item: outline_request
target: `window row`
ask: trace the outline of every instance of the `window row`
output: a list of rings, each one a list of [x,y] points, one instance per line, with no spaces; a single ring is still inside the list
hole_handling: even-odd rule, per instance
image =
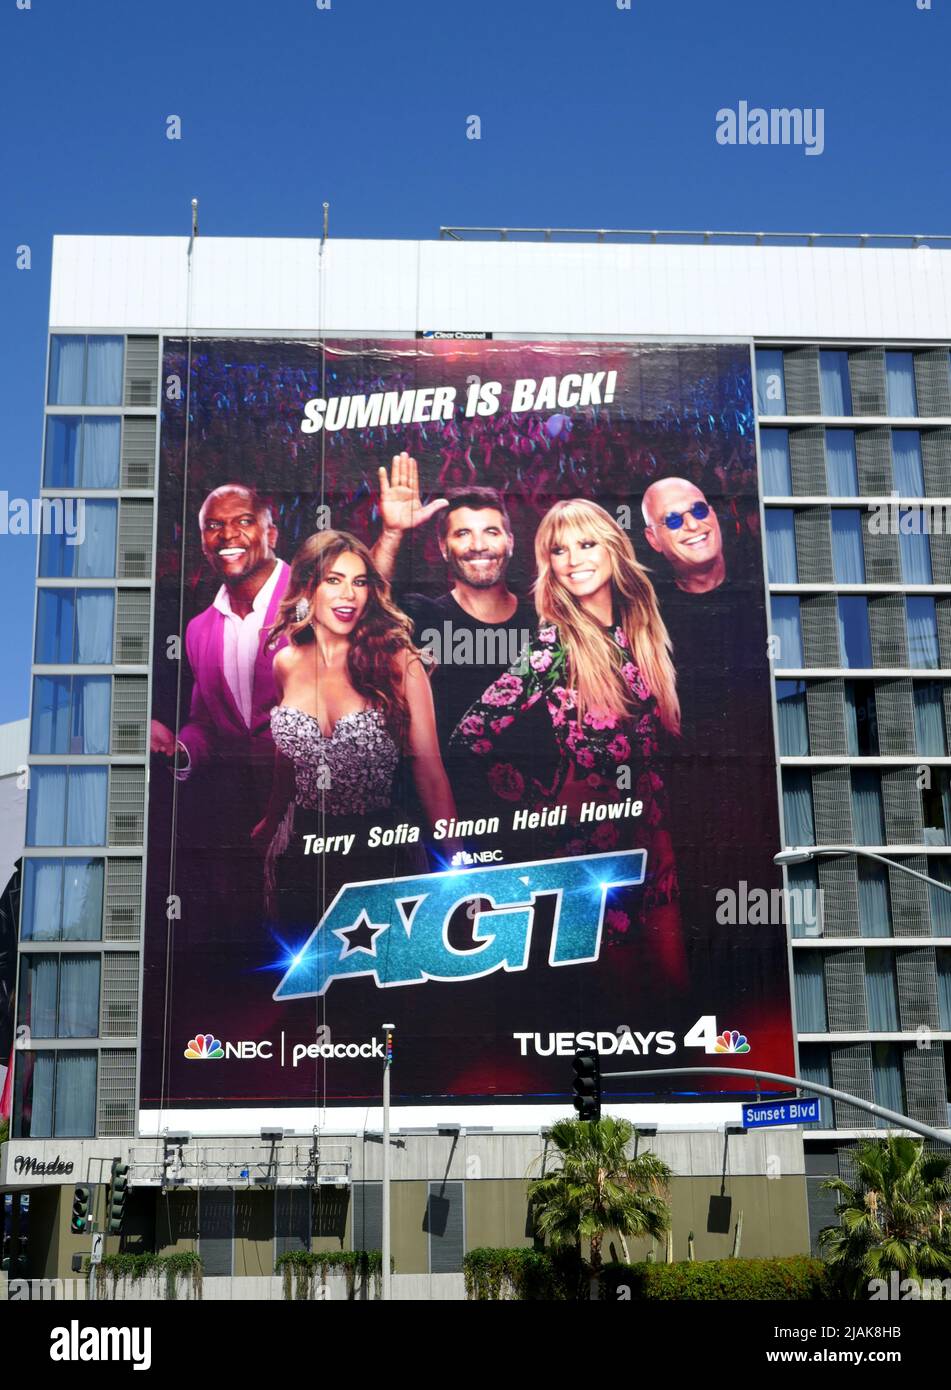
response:
[[[808,770],[785,767],[782,774],[785,842],[788,846],[811,846],[824,843],[879,847],[891,843],[951,846],[951,781],[948,768],[924,766],[886,770],[857,767],[830,769],[841,776],[833,781],[822,772],[815,774]],[[889,789],[893,789],[901,810],[890,812],[901,825],[887,826],[883,796],[883,778],[890,778]],[[817,827],[818,798],[815,777],[820,777],[822,825]]]
[[[15,1138],[92,1137],[96,1131],[96,1105],[99,1056],[97,1051],[41,1051],[23,1050],[16,1053],[15,1068],[13,1131]]]
[[[128,417],[47,415],[44,460],[44,487],[49,488],[151,488],[154,483],[156,427],[155,417]]]
[[[939,681],[878,682],[868,679],[842,681],[841,702],[836,681],[813,682],[780,679],[776,681],[779,746],[781,756],[798,757],[844,754],[853,757],[875,757],[916,753],[926,757],[944,757],[949,755],[948,718],[951,707],[945,705],[945,691],[951,696],[951,686]],[[878,698],[885,702],[883,737],[880,738]],[[895,731],[889,726],[910,716],[909,723]],[[818,738],[810,734],[811,721],[821,729]],[[844,735],[845,749],[841,749],[840,729]],[[810,718],[809,700],[813,701],[813,712]]]
[[[808,428],[791,431],[781,426],[761,430],[762,483],[764,496],[820,495],[834,497],[889,496],[894,492],[905,499],[929,496],[937,483],[942,494],[951,491],[951,477],[935,476],[949,472],[947,467],[933,469],[929,477],[932,487],[926,486],[921,431],[911,429],[867,430],[857,436],[865,454],[860,470],[856,430],[843,428]]]
[[[900,992],[896,950],[877,948],[863,952],[864,1002],[868,1032],[890,1032],[911,1031],[902,1026],[899,1004]],[[827,957],[830,953],[809,949],[794,952],[794,976],[797,1032],[802,1033],[821,1033],[835,1031],[837,1020],[830,1017],[827,975]],[[951,951],[938,949],[936,953],[937,1012],[938,1026],[941,1031],[951,1031]],[[853,997],[849,1005],[854,1012],[856,1002]]]
[[[870,617],[870,599],[863,595],[841,595],[833,599],[836,628],[832,643],[836,650],[827,652],[822,660],[810,660],[805,650],[803,624],[803,599],[796,595],[773,595],[770,600],[773,660],[776,670],[795,670],[810,665],[823,665],[866,670],[885,663],[874,659]],[[907,595],[899,600],[904,610],[906,651],[903,658],[888,663],[917,670],[938,669],[941,665],[936,599],[928,595]]]
[[[21,940],[37,942],[119,940],[135,940],[139,935],[142,881],[142,860],[130,857],[95,858],[30,856],[23,860],[20,929]]]
[[[100,983],[102,960],[100,955],[31,954],[21,955],[17,1018],[19,1027],[28,1029],[30,1039],[97,1037],[99,1030]]]
[[[137,767],[79,766],[31,766],[27,813],[27,846],[64,846],[141,845],[144,826],[145,770]]]
[[[869,577],[869,549],[879,543],[887,544],[893,538],[871,529],[876,514],[868,510],[835,507],[830,509],[828,543],[831,547],[832,581],[838,584],[861,584],[880,581],[878,577]],[[796,509],[769,507],[765,511],[768,578],[771,584],[824,581],[826,576],[817,570],[813,546],[823,544],[822,536],[810,537],[809,562],[800,565],[796,529]],[[896,508],[899,575],[902,583],[925,585],[934,583],[931,538],[923,524],[920,509]],[[810,525],[824,524],[824,513],[817,511],[809,513]]]
[[[917,894],[917,884],[900,870],[889,871],[888,866],[861,855],[834,856],[787,867],[787,918],[792,938],[858,936],[864,938],[885,938],[900,935],[951,937],[951,861],[941,856],[921,856],[908,864],[937,882],[924,886],[913,902],[907,897],[910,883]],[[828,865],[833,888],[820,896],[823,884],[819,865]],[[897,875],[894,902],[892,877]]]
[[[50,345],[48,404],[55,405],[119,406],[123,399],[124,338],[120,336],[92,335],[52,335]]]
[[[918,351],[871,349],[844,350],[807,348],[785,349],[756,348],[756,403],[759,416],[806,414],[833,417],[883,415],[901,418],[947,414],[951,398],[951,363],[947,349]]]
[[[57,665],[142,664],[148,661],[151,597],[147,590],[40,588],[38,592],[34,659],[37,665]]]
[[[873,1042],[868,1045],[868,1084],[862,1088],[862,1095],[883,1107],[902,1114],[915,1114],[916,1105],[910,1112],[908,1090],[918,1091],[918,1080],[906,1087],[906,1075],[914,1049],[906,1045],[890,1042]],[[843,1079],[834,1080],[836,1058],[841,1049],[825,1044],[802,1044],[799,1050],[802,1079],[821,1085],[843,1087]],[[891,1122],[824,1096],[820,1102],[821,1128],[888,1128]],[[945,1112],[942,1117],[932,1113],[932,1122],[947,1123],[949,1116],[947,1095],[933,1098]],[[850,1073],[855,1047],[849,1049],[845,1069]],[[942,1052],[946,1065],[950,1050],[946,1043]],[[855,1082],[850,1080],[850,1086],[854,1088]]]
[[[34,677],[30,752],[36,755],[71,755],[144,754],[146,746],[147,682],[145,677],[125,676],[79,676],[58,675]]]
[[[43,499],[53,512],[62,511],[64,524],[56,523],[41,536],[39,573],[41,578],[149,578],[151,573],[152,527],[152,502],[144,499],[73,499]]]

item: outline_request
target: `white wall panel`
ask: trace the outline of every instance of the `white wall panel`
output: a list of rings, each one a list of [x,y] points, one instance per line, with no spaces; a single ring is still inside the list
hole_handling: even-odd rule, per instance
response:
[[[849,249],[754,246],[360,240],[327,242],[322,265],[317,239],[204,238],[194,242],[190,323],[194,333],[291,332],[317,335],[318,330],[375,334],[452,328],[510,333],[922,340],[951,338],[951,252],[925,249]],[[57,237],[54,242],[50,322],[54,328],[186,331],[188,238]]]

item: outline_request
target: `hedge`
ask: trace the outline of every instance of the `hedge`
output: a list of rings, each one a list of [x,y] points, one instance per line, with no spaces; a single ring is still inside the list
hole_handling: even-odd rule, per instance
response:
[[[538,1251],[528,1248],[478,1248],[467,1253],[462,1261],[467,1299],[479,1301],[506,1300],[531,1301],[576,1301],[588,1296],[588,1270],[575,1251]]]
[[[632,1300],[699,1301],[814,1301],[834,1297],[829,1268],[823,1261],[803,1256],[771,1259],[729,1259],[667,1263],[610,1264],[602,1267],[601,1296],[609,1301],[628,1297]]]

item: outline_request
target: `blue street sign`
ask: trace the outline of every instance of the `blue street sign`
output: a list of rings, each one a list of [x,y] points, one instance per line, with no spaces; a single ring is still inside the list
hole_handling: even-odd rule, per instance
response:
[[[743,1125],[748,1128],[815,1123],[820,1121],[820,1100],[817,1096],[788,1101],[770,1101],[743,1105]]]

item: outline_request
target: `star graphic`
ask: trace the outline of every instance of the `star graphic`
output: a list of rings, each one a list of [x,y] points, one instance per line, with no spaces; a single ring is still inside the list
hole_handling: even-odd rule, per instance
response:
[[[333,930],[332,934],[338,937],[343,943],[345,948],[338,959],[342,960],[358,951],[374,956],[376,952],[376,937],[387,929],[388,924],[373,924],[364,909],[352,926]]]

